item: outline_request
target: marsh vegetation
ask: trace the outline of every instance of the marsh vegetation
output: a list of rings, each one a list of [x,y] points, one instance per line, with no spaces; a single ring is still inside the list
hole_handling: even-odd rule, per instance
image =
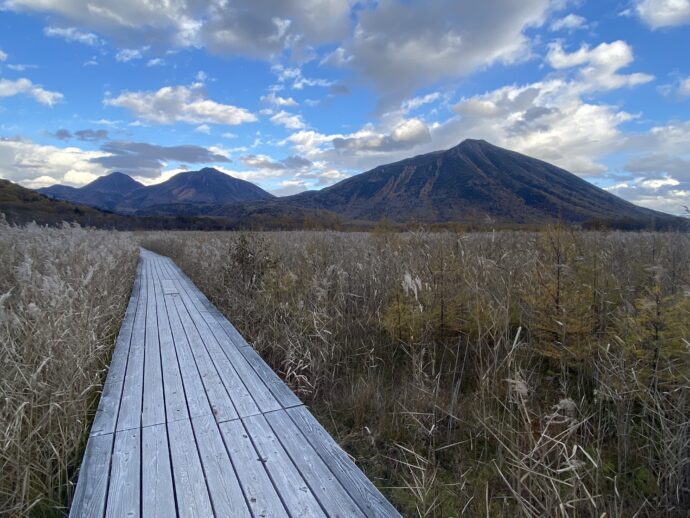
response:
[[[690,508],[690,238],[684,234],[579,232],[556,228],[537,233],[513,232],[469,234],[411,232],[407,233],[161,233],[142,236],[143,245],[173,258],[293,388],[372,479],[407,516],[602,516],[685,516]]]
[[[15,516],[61,514],[56,509],[66,504],[70,488],[69,482],[78,468],[120,322],[123,316],[131,288],[138,252],[134,241],[126,235],[104,231],[92,231],[69,225],[52,229],[30,225],[22,227],[9,226],[0,218],[0,515]]]
[[[537,232],[442,233],[377,231],[370,233],[300,232],[251,233],[154,232],[134,234],[64,228],[17,227],[0,224],[0,379],[3,403],[0,407],[0,515],[38,515],[66,505],[131,286],[139,244],[173,258],[296,392],[359,465],[406,516],[686,516],[690,506],[690,240],[687,234],[578,232],[560,228]]]

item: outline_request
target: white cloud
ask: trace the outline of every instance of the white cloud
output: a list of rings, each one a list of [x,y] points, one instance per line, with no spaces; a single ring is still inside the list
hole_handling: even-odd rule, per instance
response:
[[[273,124],[282,126],[289,129],[302,129],[306,127],[306,125],[302,118],[300,114],[292,114],[282,110],[279,112],[274,114],[270,119]]]
[[[335,83],[329,80],[316,78],[303,77],[301,68],[297,67],[286,67],[280,64],[276,64],[271,67],[271,71],[277,76],[279,83],[289,83],[292,89],[301,90],[307,87],[326,87],[331,86]],[[280,84],[273,87],[279,89],[283,88],[283,84]]]
[[[8,57],[8,54],[0,49],[0,61],[6,61]]]
[[[556,31],[567,30],[571,31],[578,29],[583,29],[587,27],[587,20],[583,17],[578,15],[571,13],[563,17],[553,21],[550,25],[550,30],[556,32]]]
[[[619,40],[609,43],[603,43],[593,48],[583,44],[577,51],[569,53],[565,51],[560,43],[554,43],[549,46],[549,51],[546,58],[548,63],[555,69],[565,69],[582,66],[580,70],[582,88],[586,90],[610,90],[625,87],[631,87],[646,83],[653,80],[654,76],[645,73],[619,74],[619,70],[628,66],[634,61],[632,48],[624,41]]]
[[[440,123],[428,124],[419,118],[405,119],[406,113],[415,108],[440,99],[440,94],[430,94],[402,102],[399,109],[385,113],[380,128],[369,124],[349,135],[326,135],[313,131],[299,131],[286,139],[297,151],[314,160],[326,160],[340,169],[363,169],[408,157],[412,153],[422,153],[454,146],[466,138],[484,138],[493,143],[543,159],[582,175],[596,175],[608,170],[599,160],[626,145],[626,138],[619,126],[635,117],[617,107],[591,101],[591,93],[633,86],[651,79],[645,74],[620,74],[619,69],[630,65],[634,57],[626,42],[614,42],[567,53],[560,45],[552,46],[547,62],[557,69],[541,81],[524,85],[510,85],[482,94],[461,99],[454,107],[455,115]]]
[[[62,100],[64,96],[60,93],[47,90],[40,86],[33,83],[29,79],[23,78],[15,80],[0,79],[0,98],[13,96],[21,94],[27,95],[34,98],[37,102],[51,107],[56,103]]]
[[[208,47],[212,52],[266,59],[277,55],[287,49],[296,57],[309,56],[311,46],[338,40],[346,35],[350,25],[350,2],[346,0],[287,0],[260,2],[253,0],[234,0],[231,4],[218,0],[172,0],[164,2],[135,0],[103,0],[86,4],[81,0],[4,0],[3,7],[17,11],[34,11],[57,15],[73,23],[113,38],[122,43],[138,45],[153,44],[176,47]]]
[[[123,49],[117,52],[115,56],[115,59],[120,62],[129,62],[135,60],[139,60],[143,58],[143,53],[147,51],[149,47],[145,47],[141,49]]]
[[[165,60],[164,60],[160,58],[153,58],[155,59],[150,59],[146,64],[147,67],[152,67],[161,66],[165,65]]]
[[[226,104],[223,104],[204,98],[203,85],[195,84],[190,87],[182,86],[167,86],[155,91],[125,92],[114,98],[105,98],[104,104],[128,109],[136,116],[150,123],[161,124],[172,124],[176,122],[186,122],[196,124],[211,123],[215,124],[236,125],[243,123],[256,121],[256,116],[245,109]]]
[[[272,104],[276,106],[281,106],[286,107],[297,106],[298,104],[293,98],[289,97],[286,98],[278,96],[274,91],[270,91],[267,95],[261,97],[261,101],[266,102]]]
[[[100,164],[92,163],[91,159],[103,156],[104,152],[96,151],[86,151],[76,147],[59,148],[54,146],[41,145],[25,140],[0,138],[0,177],[18,182],[30,187],[41,187],[55,183],[67,183],[79,186],[87,183],[106,172]]]
[[[46,36],[51,37],[58,37],[72,42],[76,42],[91,46],[98,46],[101,42],[97,35],[89,32],[84,32],[72,27],[63,28],[61,27],[52,27],[45,27],[43,31]]]
[[[414,110],[424,105],[437,101],[441,96],[439,92],[435,92],[422,96],[413,98],[402,103],[401,107],[404,113]]]
[[[511,63],[522,60],[530,55],[530,41],[524,32],[527,28],[543,24],[551,7],[550,0],[485,0],[481,2],[466,2],[455,0],[437,0],[433,2],[406,2],[395,0],[383,0],[377,3],[371,3],[359,12],[357,27],[352,38],[344,43],[326,62],[352,68],[384,94],[390,94],[394,103],[422,86],[436,83],[439,79],[460,77],[498,62]]]
[[[686,25],[690,24],[690,0],[637,0],[635,7],[636,14],[648,25],[653,29]]]
[[[21,64],[8,64],[7,67],[9,69],[15,71],[23,72],[30,69],[34,69],[38,68],[37,65]]]
[[[413,150],[426,150],[432,143],[430,128],[421,119],[413,118],[411,119],[400,119],[388,126],[376,127],[369,123],[355,132],[344,134],[324,134],[311,130],[304,130],[293,133],[283,142],[292,146],[297,152],[316,163],[323,164],[323,168],[338,171],[355,169],[363,171],[374,166],[408,157]]]
[[[211,129],[209,125],[207,124],[202,124],[197,127],[196,127],[194,131],[200,133],[209,134],[211,133]]]
[[[679,84],[678,87],[678,95],[679,95],[684,98],[690,97],[690,77],[685,77],[687,78],[682,79]]]

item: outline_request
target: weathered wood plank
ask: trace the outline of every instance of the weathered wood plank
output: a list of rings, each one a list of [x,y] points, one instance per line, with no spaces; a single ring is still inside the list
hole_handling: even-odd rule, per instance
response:
[[[302,405],[301,401],[289,387],[267,364],[252,347],[243,347],[238,349],[262,380],[283,408],[287,408]]]
[[[186,276],[169,260],[142,249],[138,272],[85,454],[71,512],[75,516],[293,516],[400,516],[278,377]]]
[[[256,448],[257,452],[270,476],[285,506],[293,517],[321,517],[326,516],[313,494],[288,455],[263,415],[255,415],[242,420]]]
[[[116,429],[118,431],[137,428],[141,425],[141,412],[143,388],[144,360],[144,350],[146,327],[146,316],[148,296],[148,286],[145,280],[151,265],[142,257],[142,282],[129,351],[127,366]]]
[[[338,517],[361,517],[366,516],[343,487],[335,476],[308,442],[284,410],[264,414],[272,429],[313,493],[329,516]]]
[[[199,313],[211,330],[218,343],[231,361],[247,386],[249,391],[262,412],[266,412],[303,404],[300,400],[251,347],[244,341],[245,346],[236,347],[237,341],[228,334],[228,329],[221,325],[222,319],[230,325],[222,314],[213,307],[215,313],[220,316],[215,317],[209,312],[200,311]],[[189,305],[194,305],[190,295],[191,289],[185,281],[171,266],[168,270],[170,277],[179,276],[175,280],[178,284],[181,293]],[[257,383],[252,371],[256,374],[261,382]],[[233,326],[233,332],[239,335]],[[274,399],[279,403],[275,404]]]
[[[400,515],[374,485],[350,459],[347,455],[305,407],[295,407],[286,411],[287,413],[340,482],[357,503],[364,511],[368,517],[396,517]]]
[[[191,350],[196,362],[213,414],[220,421],[237,419],[238,415],[221,379],[210,358],[201,338],[182,301],[179,296],[173,296],[174,304],[181,321]]]
[[[197,518],[214,516],[212,507],[192,428],[189,420],[182,420],[167,424],[168,429],[175,490],[178,506],[178,516],[183,517]]]
[[[221,345],[221,349],[232,365],[261,412],[266,412],[276,410],[281,408],[280,404],[262,380],[239,351],[233,344],[225,339]],[[176,280],[180,288],[180,295],[185,302],[186,306],[190,308],[190,312],[195,318],[195,323],[202,329],[209,324],[199,313],[198,309],[194,304],[186,290],[183,284]],[[207,327],[211,332],[217,343],[219,338],[222,340],[224,336],[220,330],[216,327]],[[207,337],[208,342],[212,342],[212,338]]]
[[[188,296],[181,292],[181,297],[191,317],[211,359],[220,377],[223,382],[237,412],[240,417],[258,414],[259,409],[253,396],[243,382],[242,378],[233,366],[198,310],[191,302]]]
[[[141,482],[140,471],[141,467],[140,430],[136,429],[116,432],[111,463],[111,468],[106,517],[131,517],[135,518],[140,516]]]
[[[250,517],[251,515],[234,468],[224,444],[217,424],[212,416],[205,416],[192,419],[193,427],[202,463],[206,477],[210,496],[216,516]],[[241,470],[244,466],[237,466]]]
[[[189,418],[187,403],[175,346],[169,320],[168,310],[165,303],[164,296],[159,283],[155,283],[156,305],[159,327],[159,336],[165,405],[167,421],[172,421]],[[153,262],[156,279],[160,279],[159,259],[157,257]]]
[[[178,293],[178,290],[171,279],[165,278],[161,278],[160,282],[161,282],[163,293],[167,295],[172,294]]]
[[[137,267],[137,271],[130,299],[118,336],[96,414],[89,435],[111,434],[115,432],[124,382],[134,322],[139,300],[139,295],[141,284],[140,280],[142,267],[141,260]]]
[[[225,317],[208,299],[180,268],[170,259],[166,257],[170,270],[175,273],[177,277],[181,279],[193,295],[212,316],[214,316],[230,338],[237,347],[251,347],[241,334],[237,330]]]
[[[105,512],[111,458],[114,434],[106,434],[89,437],[79,473],[79,477],[70,512],[70,518],[84,517],[82,518],[102,517]]]
[[[254,516],[275,517],[289,516],[282,503],[279,496],[268,475],[258,454],[253,445],[249,436],[240,420],[220,423],[219,426],[227,449],[234,465],[238,466],[238,477],[244,493]]]
[[[190,417],[206,415],[210,415],[212,412],[204,386],[188,341],[175,306],[175,298],[179,298],[178,294],[164,296],[168,316],[183,383],[186,400]]]
[[[154,270],[155,266],[152,254],[148,252],[146,259],[149,267],[146,278],[148,295],[147,302],[145,342],[144,375],[144,381],[142,411],[142,426],[146,427],[152,425],[165,423],[165,406],[163,392],[163,385],[160,348],[159,341],[159,327],[155,288],[157,281]]]
[[[142,428],[142,517],[148,518],[153,517],[168,518],[176,516],[176,510],[166,424],[160,424]]]

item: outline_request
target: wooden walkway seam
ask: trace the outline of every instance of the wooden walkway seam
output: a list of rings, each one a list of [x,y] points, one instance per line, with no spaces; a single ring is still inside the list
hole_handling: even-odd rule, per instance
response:
[[[401,516],[329,435],[297,397],[184,273],[168,258],[142,249],[130,300],[116,342],[115,348],[85,451],[70,512],[73,517],[300,517]]]

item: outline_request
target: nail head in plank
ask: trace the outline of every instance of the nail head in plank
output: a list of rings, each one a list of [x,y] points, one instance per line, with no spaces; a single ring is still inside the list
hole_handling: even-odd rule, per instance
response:
[[[202,340],[180,297],[175,296],[174,303],[183,326],[190,348],[195,359],[213,413],[219,421],[237,419],[238,415],[226,390],[225,386],[219,376],[210,358]]]
[[[257,415],[242,419],[255,447],[284,503],[292,516],[299,517],[322,517],[326,516],[313,494],[288,455],[263,415]]]
[[[217,424],[211,415],[192,419],[192,423],[200,455],[206,478],[210,496],[216,516],[252,517],[248,508],[234,468],[224,444]]]
[[[343,487],[335,476],[308,442],[284,410],[264,414],[265,417],[284,448],[318,500],[329,516],[338,517],[361,517],[365,516],[361,510]]]
[[[227,449],[234,464],[240,467],[238,471],[238,477],[249,506],[255,516],[288,516],[277,492],[270,479],[256,450],[253,445],[249,436],[240,420],[220,423],[219,426]]]

